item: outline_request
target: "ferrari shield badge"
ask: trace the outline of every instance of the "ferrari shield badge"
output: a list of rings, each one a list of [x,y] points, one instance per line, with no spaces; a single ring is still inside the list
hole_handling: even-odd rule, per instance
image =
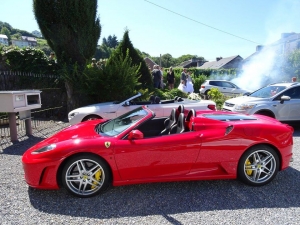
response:
[[[111,143],[112,142],[105,142],[105,147],[108,148],[110,147]]]

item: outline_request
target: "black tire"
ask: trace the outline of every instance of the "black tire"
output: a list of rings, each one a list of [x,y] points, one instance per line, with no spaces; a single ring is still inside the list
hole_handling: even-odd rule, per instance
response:
[[[208,92],[211,90],[206,90],[204,94],[204,99],[206,100],[210,99],[209,98]]]
[[[267,117],[275,118],[274,114],[270,113],[272,112],[264,111],[259,111],[261,112],[256,112],[255,114],[260,115],[269,116]]]
[[[252,147],[243,154],[239,161],[238,168],[238,178],[243,182],[249,185],[256,186],[262,186],[272,181],[275,177],[279,170],[279,158],[277,152],[272,148],[266,145],[258,145]]]
[[[101,117],[96,115],[88,115],[90,116],[86,116],[82,121],[82,122],[86,121],[91,120],[101,119]]]
[[[96,156],[92,155],[79,155],[70,159],[64,166],[62,172],[62,183],[65,189],[70,193],[75,196],[84,198],[91,197],[97,195],[107,189],[111,182],[111,173],[109,168],[106,162],[102,159]]]

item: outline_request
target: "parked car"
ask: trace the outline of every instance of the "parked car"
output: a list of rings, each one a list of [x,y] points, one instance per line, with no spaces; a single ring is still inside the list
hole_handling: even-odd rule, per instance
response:
[[[199,90],[200,94],[203,95],[208,95],[208,91],[210,91],[212,87],[213,88],[217,88],[223,95],[227,96],[231,96],[231,97],[239,95],[250,94],[251,92],[251,91],[239,88],[238,86],[233,83],[229,81],[223,80],[206,80],[201,86]]]
[[[138,101],[138,99],[141,95],[141,92],[131,97],[122,101],[112,102],[100,103],[79,108],[75,109],[68,113],[68,119],[71,124],[75,124],[84,121],[94,119],[111,119],[130,111],[135,108],[139,107],[141,105],[148,105],[150,109],[154,111],[157,117],[166,117],[170,115],[172,108],[176,107],[180,104],[184,104],[184,106],[188,109],[192,108],[196,110],[216,110],[216,105],[214,101],[208,100],[194,100],[177,97],[171,100],[162,100],[158,97],[152,96],[150,97],[149,101]]]
[[[222,108],[223,110],[243,113],[248,114],[259,114],[264,115],[275,118],[280,121],[300,121],[300,83],[293,82],[295,83],[278,83],[269,85],[262,88],[254,92],[248,96],[242,96],[235,98],[230,99],[225,101]]]
[[[176,109],[172,109],[169,118],[156,118],[155,113],[146,106],[140,106],[114,119],[108,120],[92,120],[71,126],[46,139],[27,150],[22,157],[25,179],[30,187],[44,189],[56,189],[63,187],[73,195],[81,197],[88,197],[93,196],[103,191],[111,184],[115,186],[151,182],[162,182],[196,180],[233,179],[238,178],[246,184],[256,186],[262,186],[273,180],[278,171],[287,168],[292,159],[293,135],[293,128],[269,117],[258,115],[248,115],[219,111],[205,111],[185,110],[181,105]]]

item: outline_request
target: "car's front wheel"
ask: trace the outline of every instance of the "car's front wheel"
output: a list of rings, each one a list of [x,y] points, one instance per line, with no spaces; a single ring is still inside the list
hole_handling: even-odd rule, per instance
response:
[[[261,186],[266,184],[272,181],[275,177],[279,169],[279,159],[278,155],[274,149],[266,145],[259,145],[251,148],[244,153],[241,158],[239,162],[238,169],[238,176],[240,180],[247,184],[254,186]]]
[[[65,165],[62,171],[62,183],[69,193],[79,197],[89,197],[94,196],[105,190],[109,186],[111,179],[111,175],[110,170],[106,162],[102,159],[96,156],[92,155],[79,155],[70,159]]]

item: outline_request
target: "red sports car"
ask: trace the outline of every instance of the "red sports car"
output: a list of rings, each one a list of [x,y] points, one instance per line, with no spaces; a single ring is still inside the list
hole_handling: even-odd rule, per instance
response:
[[[94,196],[104,190],[111,184],[115,186],[140,183],[155,182],[224,179],[239,179],[247,184],[257,186],[265,185],[274,179],[278,171],[287,168],[292,158],[293,136],[293,128],[274,119],[260,115],[248,115],[219,111],[203,111],[185,110],[182,104],[177,109],[173,109],[168,118],[155,118],[155,113],[145,106],[142,106],[111,120],[93,120],[73,125],[46,139],[27,150],[22,158],[26,181],[31,187],[45,189],[57,189],[62,186],[75,196],[84,197]]]

